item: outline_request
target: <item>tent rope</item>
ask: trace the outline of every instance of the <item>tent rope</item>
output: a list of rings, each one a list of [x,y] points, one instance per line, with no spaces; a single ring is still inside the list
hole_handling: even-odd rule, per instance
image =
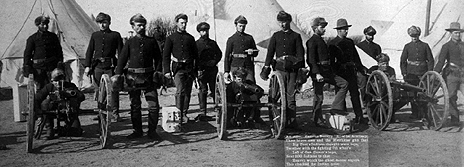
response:
[[[1,60],[4,59],[4,55],[5,55],[7,50],[11,47],[12,44],[18,36],[20,32],[21,32],[25,25],[33,10],[35,5],[36,5],[37,0],[35,0],[34,3],[31,8],[29,13],[23,23],[21,27],[17,33],[16,34],[12,41],[11,41],[6,49],[3,53],[1,57]]]

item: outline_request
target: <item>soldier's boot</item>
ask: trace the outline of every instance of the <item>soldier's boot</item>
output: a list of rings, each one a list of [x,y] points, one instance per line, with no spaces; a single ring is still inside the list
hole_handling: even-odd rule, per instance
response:
[[[53,117],[52,116],[48,114],[44,114],[45,128],[47,129],[46,133],[47,133],[46,139],[49,140],[53,139],[55,138],[54,121]]]
[[[207,108],[207,93],[199,93],[198,95],[199,103],[200,111],[202,114],[206,114]]]
[[[82,130],[80,121],[78,117],[78,114],[70,114],[70,121],[71,125],[70,132],[69,131],[70,136],[78,137],[82,136],[83,130]]]
[[[151,139],[158,141],[162,140],[161,139],[161,138],[157,133],[156,131],[159,119],[159,109],[150,109],[148,112],[148,129],[147,136]]]
[[[112,122],[121,122],[122,120],[119,114],[119,91],[113,91],[112,94],[112,106],[113,104],[112,109],[113,113],[112,114],[113,117]]]
[[[183,110],[183,122],[188,122],[189,118],[187,117],[190,101],[190,97],[192,96],[188,95],[183,96],[184,98],[183,103],[184,101]]]
[[[291,107],[293,106],[288,106],[287,109],[287,113],[286,111],[287,119],[286,117],[287,121],[286,120],[287,124],[286,128],[296,130],[301,130],[301,129],[298,124],[296,118],[296,108],[295,106]]]
[[[131,117],[132,125],[134,130],[133,133],[127,136],[128,139],[133,139],[143,137],[142,122],[141,112],[140,110],[132,109],[131,112]]]

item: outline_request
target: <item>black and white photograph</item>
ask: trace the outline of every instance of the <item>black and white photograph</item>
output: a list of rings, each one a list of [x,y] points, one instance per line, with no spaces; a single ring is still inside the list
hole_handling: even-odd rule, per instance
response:
[[[464,63],[464,1],[460,0],[5,0],[0,3],[1,36],[0,45],[0,166],[117,166],[190,167],[395,167],[460,167],[464,166]]]

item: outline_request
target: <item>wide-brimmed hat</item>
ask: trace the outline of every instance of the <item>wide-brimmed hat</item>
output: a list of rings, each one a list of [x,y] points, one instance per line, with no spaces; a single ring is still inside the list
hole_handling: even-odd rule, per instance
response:
[[[348,24],[346,19],[340,18],[342,19],[338,19],[337,22],[337,27],[333,28],[336,29],[340,29],[345,28],[353,26]]]
[[[460,23],[458,22],[451,22],[450,24],[450,28],[444,30],[452,32],[453,31],[457,31],[464,32],[464,29],[461,29]]]

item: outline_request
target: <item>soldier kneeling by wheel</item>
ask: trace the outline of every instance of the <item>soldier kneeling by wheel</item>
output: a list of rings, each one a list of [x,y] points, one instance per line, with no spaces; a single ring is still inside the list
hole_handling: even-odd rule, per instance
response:
[[[259,86],[255,84],[250,80],[244,80],[248,74],[246,70],[242,68],[238,68],[240,69],[233,71],[233,75],[234,79],[231,83],[226,86],[226,92],[228,103],[245,104],[250,104],[259,103],[259,99],[263,96],[264,90]],[[266,123],[260,119],[255,119],[255,112],[260,109],[256,107],[245,107],[241,106],[233,109],[229,107],[232,112],[228,112],[227,119],[229,125],[226,127],[248,127],[253,128],[255,123],[262,124]]]
[[[47,128],[47,139],[55,139],[54,118],[57,118],[57,125],[56,129],[59,136],[81,136],[83,131],[78,118],[80,103],[86,99],[83,93],[79,91],[75,84],[64,80],[66,78],[63,70],[56,68],[51,73],[51,83],[46,84],[43,88],[37,91],[35,98],[35,108],[38,119],[37,118],[38,131],[35,135],[36,138],[40,138],[40,134],[44,126]],[[59,124],[60,120],[65,122],[65,126],[61,127]]]

